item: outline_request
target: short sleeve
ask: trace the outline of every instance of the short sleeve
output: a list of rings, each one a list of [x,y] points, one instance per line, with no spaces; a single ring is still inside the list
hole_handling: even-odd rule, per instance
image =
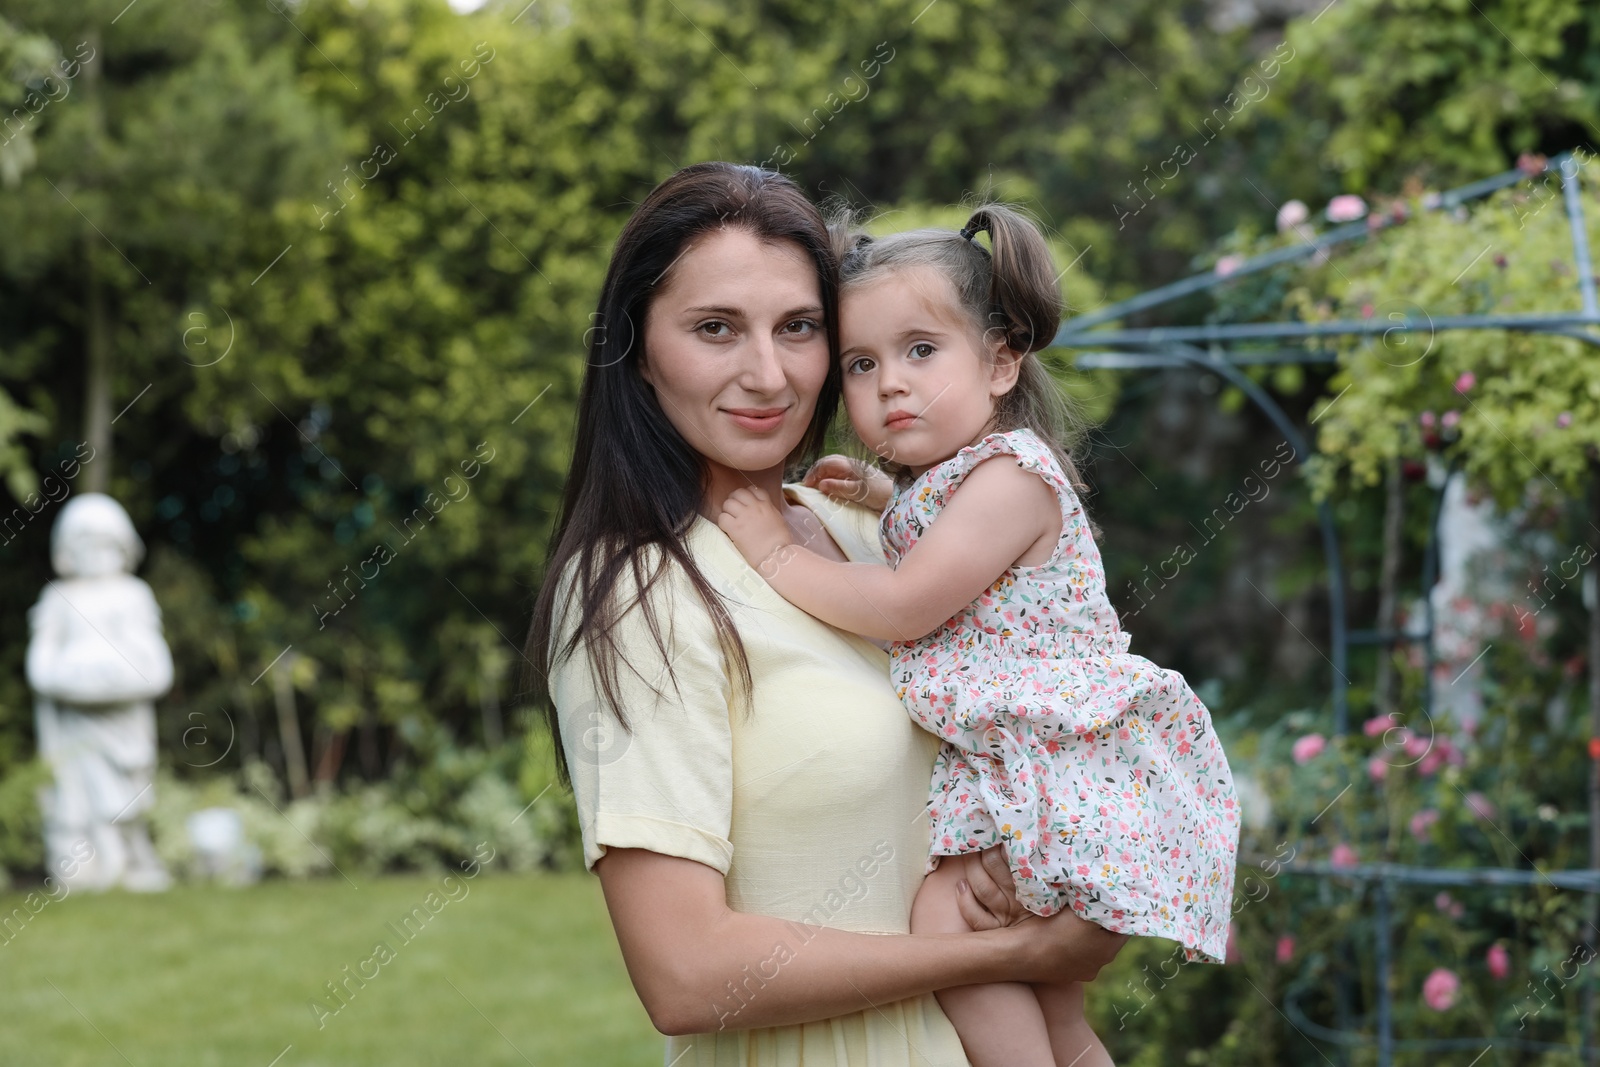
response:
[[[679,565],[670,562],[648,592],[667,651],[665,658],[650,629],[629,568],[625,568],[614,593],[626,607],[616,627],[617,685],[628,727],[624,729],[601,696],[587,643],[581,643],[552,669],[550,683],[580,822],[586,868],[591,869],[609,847],[636,848],[698,861],[726,875],[731,862],[732,760],[728,678],[709,614]],[[576,621],[568,618],[563,641]]]

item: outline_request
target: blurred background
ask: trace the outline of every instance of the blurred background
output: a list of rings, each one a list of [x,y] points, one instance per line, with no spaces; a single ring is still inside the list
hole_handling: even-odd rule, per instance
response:
[[[1190,358],[1127,359],[1161,345],[1065,336],[1050,361],[1096,425],[1080,444],[1114,599],[1140,653],[1185,673],[1213,710],[1244,795],[1246,821],[1229,966],[1181,966],[1160,942],[1130,946],[1090,993],[1096,1026],[1120,1064],[1425,1063],[1578,1064],[1595,1015],[1599,722],[1600,366],[1587,244],[1599,242],[1600,8],[1577,0],[1135,0],[725,3],[720,0],[72,0],[0,0],[0,1061],[10,1064],[656,1063],[661,1045],[632,993],[522,674],[522,644],[564,475],[586,334],[613,238],[644,193],[680,165],[717,158],[780,168],[819,200],[871,210],[880,230],[964,222],[963,201],[991,194],[1028,207],[1048,228],[1073,314],[1111,328],[1366,323],[1365,329],[1227,345],[1198,336]],[[51,533],[65,508],[95,492],[120,502],[144,546],[136,571],[158,603],[173,681],[153,702],[157,769],[139,807],[169,889],[158,894],[76,888],[47,854],[39,794],[51,781],[24,659],[50,609]],[[1577,315],[1537,329],[1452,329],[1464,316]],[[1176,299],[1142,308],[1117,302],[1192,276]],[[1503,174],[1471,199],[1448,191]]]

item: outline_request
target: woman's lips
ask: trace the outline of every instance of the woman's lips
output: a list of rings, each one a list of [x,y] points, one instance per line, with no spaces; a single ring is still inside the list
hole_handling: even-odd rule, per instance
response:
[[[758,432],[770,431],[781,425],[788,410],[787,408],[769,408],[765,409],[723,409],[736,424],[747,430]]]

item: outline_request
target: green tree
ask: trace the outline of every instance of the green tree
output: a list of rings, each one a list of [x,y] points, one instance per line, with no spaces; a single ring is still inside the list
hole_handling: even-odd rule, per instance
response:
[[[1600,10],[1582,0],[1341,0],[1311,17],[1295,20],[1288,40],[1303,58],[1290,68],[1286,89],[1263,110],[1279,122],[1298,118],[1306,131],[1281,162],[1280,171],[1298,168],[1306,176],[1290,185],[1296,195],[1312,197],[1317,170],[1330,171],[1351,192],[1379,186],[1394,189],[1410,174],[1435,187],[1456,185],[1509,167],[1520,153],[1556,154],[1576,146],[1592,147],[1600,131]]]

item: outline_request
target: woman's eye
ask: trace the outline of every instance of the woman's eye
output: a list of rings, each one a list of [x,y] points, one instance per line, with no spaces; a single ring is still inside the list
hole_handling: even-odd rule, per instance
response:
[[[796,319],[787,324],[784,328],[786,332],[790,332],[802,336],[809,336],[820,328],[818,323],[809,319]]]
[[[731,327],[725,322],[718,320],[713,320],[698,325],[695,330],[713,338],[724,338],[731,335]]]
[[[931,343],[924,342],[920,342],[912,346],[910,353],[914,358],[927,358],[934,354],[935,349]]]

